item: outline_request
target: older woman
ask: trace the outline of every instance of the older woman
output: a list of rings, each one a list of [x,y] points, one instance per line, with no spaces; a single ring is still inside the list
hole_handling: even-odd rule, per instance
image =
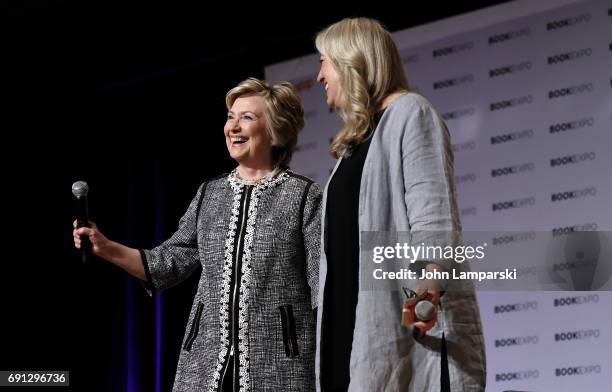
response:
[[[152,290],[163,290],[183,281],[201,264],[203,269],[192,307],[177,370],[174,391],[314,391],[315,313],[318,283],[318,275],[321,190],[314,182],[287,169],[304,121],[300,98],[288,82],[272,86],[256,79],[248,79],[229,91],[226,97],[228,116],[224,131],[228,152],[238,165],[229,175],[225,174],[202,184],[171,238],[152,250],[131,249],[105,238],[95,226],[73,230],[75,245],[80,248],[80,236],[88,236],[95,254],[119,266],[145,282]]]
[[[322,391],[483,391],[485,382],[484,346],[480,320],[472,283],[441,295],[437,281],[423,281],[419,284],[431,301],[441,309],[433,320],[414,324],[421,332],[414,335],[402,327],[402,311],[403,294],[399,287],[385,292],[360,290],[360,272],[365,270],[365,260],[360,260],[363,232],[406,232],[413,238],[433,238],[438,245],[454,245],[453,240],[461,230],[458,213],[453,173],[453,159],[448,130],[438,114],[425,98],[409,90],[399,54],[389,33],[376,21],[364,18],[342,20],[321,31],[315,38],[321,65],[317,80],[325,86],[327,104],[336,110],[344,123],[331,145],[332,155],[339,159],[326,188],[323,205],[324,249],[321,256],[319,327],[318,373]],[[448,260],[419,260],[418,266],[431,271],[452,268],[454,263]]]

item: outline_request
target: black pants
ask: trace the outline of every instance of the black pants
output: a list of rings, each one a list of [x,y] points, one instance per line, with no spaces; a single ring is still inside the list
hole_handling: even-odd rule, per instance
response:
[[[446,344],[444,336],[442,337],[441,348],[441,392],[450,392],[450,380],[449,375],[448,358]]]

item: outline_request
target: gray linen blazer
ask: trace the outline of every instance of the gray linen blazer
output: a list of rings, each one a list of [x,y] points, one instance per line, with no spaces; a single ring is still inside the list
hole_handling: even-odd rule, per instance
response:
[[[417,237],[431,231],[439,244],[457,245],[450,233],[461,231],[456,198],[453,171],[453,157],[449,133],[442,120],[426,99],[416,93],[407,93],[398,97],[387,107],[373,135],[362,173],[359,200],[360,260],[360,288],[366,262],[362,246],[363,231],[400,231],[412,233]],[[399,286],[395,290],[379,291],[359,290],[356,311],[356,320],[350,362],[350,392],[440,391],[441,338],[444,334],[447,346],[451,391],[483,391],[486,379],[484,341],[479,312],[473,286],[469,281],[445,293],[441,299],[441,309],[436,326],[422,339],[415,340],[406,328],[401,326],[401,312],[404,296]],[[325,223],[323,223],[319,295],[320,308],[317,319],[317,390],[320,391],[320,333],[322,326],[322,309],[327,267],[325,252]],[[446,265],[450,268],[469,269],[467,263],[460,265]],[[326,187],[323,198],[323,222],[325,222]]]
[[[218,391],[224,373],[233,371],[227,367],[229,355],[234,355],[234,376],[240,391],[314,391],[315,311],[318,287],[318,269],[320,242],[320,187],[309,179],[288,170],[276,178],[254,186],[247,186],[226,175],[202,184],[171,238],[154,249],[141,251],[149,286],[156,290],[164,290],[184,280],[201,264],[202,272],[190,314],[174,382],[174,391]]]

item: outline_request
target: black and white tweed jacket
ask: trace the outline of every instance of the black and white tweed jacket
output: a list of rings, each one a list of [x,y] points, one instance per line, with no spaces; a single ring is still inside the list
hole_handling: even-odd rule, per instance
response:
[[[229,372],[235,382],[235,391],[314,391],[315,326],[316,320],[314,309],[317,305],[320,240],[320,206],[322,194],[319,186],[311,180],[287,170],[273,178],[256,185],[247,185],[229,174],[202,184],[172,237],[154,249],[141,251],[149,287],[162,291],[184,280],[201,264],[202,272],[186,330],[174,384],[173,391],[220,391],[224,375]],[[233,370],[227,365],[233,355]]]

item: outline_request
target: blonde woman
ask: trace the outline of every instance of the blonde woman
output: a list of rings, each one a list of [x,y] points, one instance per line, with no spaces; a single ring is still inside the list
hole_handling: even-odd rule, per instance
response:
[[[483,391],[486,379],[482,330],[473,285],[467,284],[459,290],[448,291],[442,295],[438,281],[420,281],[418,287],[428,290],[428,296],[437,307],[437,316],[429,322],[417,322],[413,326],[420,334],[412,334],[402,323],[403,294],[401,290],[377,291],[360,290],[359,283],[365,260],[360,260],[361,232],[384,231],[405,231],[415,238],[425,232],[437,232],[442,242],[452,246],[452,239],[461,230],[458,213],[453,173],[453,157],[448,131],[440,117],[425,98],[409,90],[399,54],[390,35],[377,21],[365,18],[343,19],[321,31],[316,38],[316,46],[320,54],[320,71],[317,78],[325,87],[327,104],[336,111],[344,123],[331,144],[331,153],[338,161],[325,190],[323,206],[323,248],[320,269],[320,308],[318,313],[317,380],[322,391]],[[451,260],[418,260],[420,268],[432,271],[453,268]]]
[[[179,224],[178,229],[170,239],[150,251],[133,249],[107,239],[96,227],[75,229],[73,233],[76,248],[81,246],[81,236],[89,236],[94,254],[117,265],[145,282],[150,289],[163,290],[182,282],[201,264],[202,271],[184,339],[174,384],[174,391],[244,392],[249,391],[314,391],[315,319],[318,279],[321,190],[312,180],[288,170],[288,165],[304,122],[300,98],[288,82],[271,86],[256,79],[247,79],[229,91],[226,97],[228,113],[224,131],[228,153],[239,164],[232,172],[203,183]]]

